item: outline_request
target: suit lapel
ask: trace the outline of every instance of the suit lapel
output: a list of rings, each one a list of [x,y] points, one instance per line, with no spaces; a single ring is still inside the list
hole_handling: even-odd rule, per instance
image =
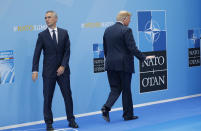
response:
[[[56,48],[57,46],[55,42],[53,42],[53,40],[49,31],[47,27],[46,31],[46,35],[48,39],[50,42],[50,44],[54,45]]]
[[[62,36],[62,34],[60,28],[57,27],[58,35],[58,46],[59,46]]]
[[[48,29],[47,27],[46,32],[47,37],[51,42],[52,40],[52,38]]]

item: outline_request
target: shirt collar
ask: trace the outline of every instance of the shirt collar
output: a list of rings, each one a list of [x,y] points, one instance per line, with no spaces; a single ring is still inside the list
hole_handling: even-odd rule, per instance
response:
[[[124,25],[122,21],[117,21],[117,22],[122,24],[123,25]]]
[[[56,27],[53,29],[52,29],[48,27],[49,32],[52,32],[54,29],[56,33],[57,31],[57,27]]]

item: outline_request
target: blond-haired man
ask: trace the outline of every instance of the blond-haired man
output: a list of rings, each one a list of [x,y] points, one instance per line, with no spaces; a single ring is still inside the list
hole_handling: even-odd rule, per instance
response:
[[[132,73],[134,73],[134,56],[136,56],[139,60],[143,60],[142,61],[146,59],[152,58],[155,56],[146,56],[138,50],[132,33],[132,29],[128,27],[131,17],[131,13],[127,11],[120,11],[117,16],[116,18],[117,22],[113,25],[107,28],[104,33],[103,39],[103,43],[105,59],[105,69],[107,72],[108,79],[110,86],[111,91],[110,92],[109,96],[106,102],[101,109],[102,113],[104,119],[109,122],[110,121],[109,112],[116,101],[122,92],[123,115],[124,120],[131,120],[139,118],[133,114],[133,106],[131,90],[131,83]]]

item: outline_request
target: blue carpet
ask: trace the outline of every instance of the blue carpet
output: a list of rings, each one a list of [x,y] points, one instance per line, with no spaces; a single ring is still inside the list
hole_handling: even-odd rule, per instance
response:
[[[79,125],[79,128],[75,130],[73,129],[68,128],[68,122],[64,120],[60,121],[56,121],[53,125],[56,130],[61,131],[201,131],[201,97],[197,97],[195,98],[194,98],[165,103],[152,105],[143,107],[139,107],[134,109],[135,115],[139,116],[139,119],[130,121],[124,121],[122,117],[122,111],[118,111],[112,112],[110,114],[111,122],[109,123],[105,122],[102,118],[101,114],[83,117],[77,118],[76,120]],[[22,127],[14,129],[9,129],[9,131],[45,131],[45,124],[40,124],[38,125]],[[66,128],[65,130],[63,129]]]

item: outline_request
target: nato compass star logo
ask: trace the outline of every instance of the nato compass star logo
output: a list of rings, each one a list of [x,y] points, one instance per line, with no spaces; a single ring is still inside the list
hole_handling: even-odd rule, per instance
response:
[[[145,33],[146,39],[152,43],[156,42],[159,38],[160,36],[160,28],[157,22],[153,20],[152,21],[148,21],[145,27]]]
[[[200,43],[201,33],[201,29],[190,29],[192,30],[188,30],[188,39],[190,40],[189,43],[189,48],[200,48]]]
[[[166,33],[165,16],[165,11],[139,11],[138,14],[138,22],[139,40],[139,47],[145,51],[161,51],[166,50]]]
[[[97,43],[93,44],[93,50],[94,58],[104,58],[103,44],[102,44]]]

